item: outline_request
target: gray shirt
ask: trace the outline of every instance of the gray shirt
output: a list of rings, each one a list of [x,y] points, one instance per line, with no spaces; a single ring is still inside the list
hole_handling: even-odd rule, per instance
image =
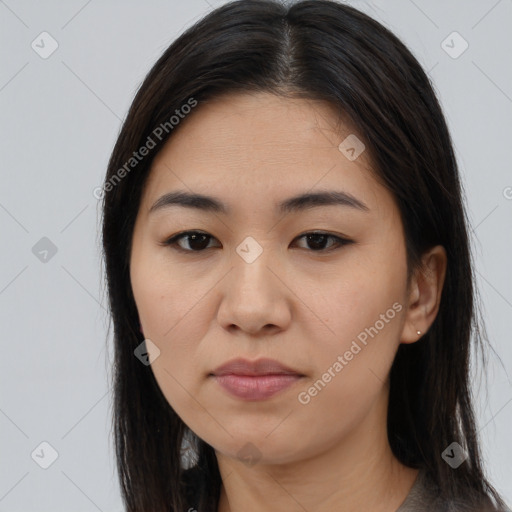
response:
[[[486,512],[497,511],[498,509],[490,507],[476,507],[468,503],[456,502],[447,503],[442,501],[437,497],[437,493],[434,484],[428,477],[425,470],[421,469],[408,495],[396,512]],[[512,512],[508,508],[501,512]]]
[[[420,470],[414,483],[410,491],[405,500],[396,512],[428,512],[435,510],[432,505],[435,501],[435,495],[433,492],[432,488],[424,470]]]

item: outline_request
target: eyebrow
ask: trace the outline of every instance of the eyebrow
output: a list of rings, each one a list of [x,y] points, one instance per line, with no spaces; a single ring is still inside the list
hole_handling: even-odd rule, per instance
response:
[[[277,204],[276,208],[279,213],[288,213],[301,211],[320,206],[326,206],[337,205],[346,206],[363,211],[370,211],[367,205],[349,193],[341,191],[324,191],[312,193],[310,192],[301,194],[287,199]],[[169,207],[176,206],[195,209],[207,212],[211,212],[227,214],[230,213],[230,208],[220,200],[214,197],[183,191],[175,191],[164,194],[150,208],[149,213],[164,209]]]

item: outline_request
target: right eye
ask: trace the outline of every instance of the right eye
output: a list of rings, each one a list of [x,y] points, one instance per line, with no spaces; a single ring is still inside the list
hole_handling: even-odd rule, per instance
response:
[[[164,242],[162,245],[169,246],[174,249],[179,251],[188,253],[195,252],[203,252],[204,250],[213,247],[208,247],[208,241],[213,240],[214,237],[206,233],[198,231],[186,231],[173,236]],[[188,249],[184,247],[179,243],[183,240],[185,240],[189,247]]]

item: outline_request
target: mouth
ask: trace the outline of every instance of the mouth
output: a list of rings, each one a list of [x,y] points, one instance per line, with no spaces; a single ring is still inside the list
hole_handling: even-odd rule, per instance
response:
[[[220,366],[209,375],[230,395],[241,399],[254,401],[267,399],[288,388],[300,380],[305,377],[305,375],[275,360],[267,359],[260,359],[255,361],[251,361],[238,358]]]

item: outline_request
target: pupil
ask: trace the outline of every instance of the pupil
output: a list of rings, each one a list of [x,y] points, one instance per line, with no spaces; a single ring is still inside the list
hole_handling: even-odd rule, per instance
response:
[[[326,235],[320,234],[313,234],[311,235],[307,235],[308,242],[309,244],[312,240],[313,241],[313,247],[311,248],[315,248],[314,246],[316,245],[320,245],[320,247],[316,247],[316,248],[321,249],[323,249],[325,245]],[[318,243],[320,238],[320,240],[321,240],[319,244]],[[324,243],[322,243],[323,240]]]
[[[207,246],[207,242],[205,245],[204,242],[207,237],[206,235],[200,234],[191,234],[193,235],[189,235],[189,244],[191,248],[195,250],[199,250],[204,249],[203,245]],[[204,243],[199,242],[199,247],[195,246],[194,247],[194,242],[197,243],[200,236],[201,237],[203,238],[202,242]]]

